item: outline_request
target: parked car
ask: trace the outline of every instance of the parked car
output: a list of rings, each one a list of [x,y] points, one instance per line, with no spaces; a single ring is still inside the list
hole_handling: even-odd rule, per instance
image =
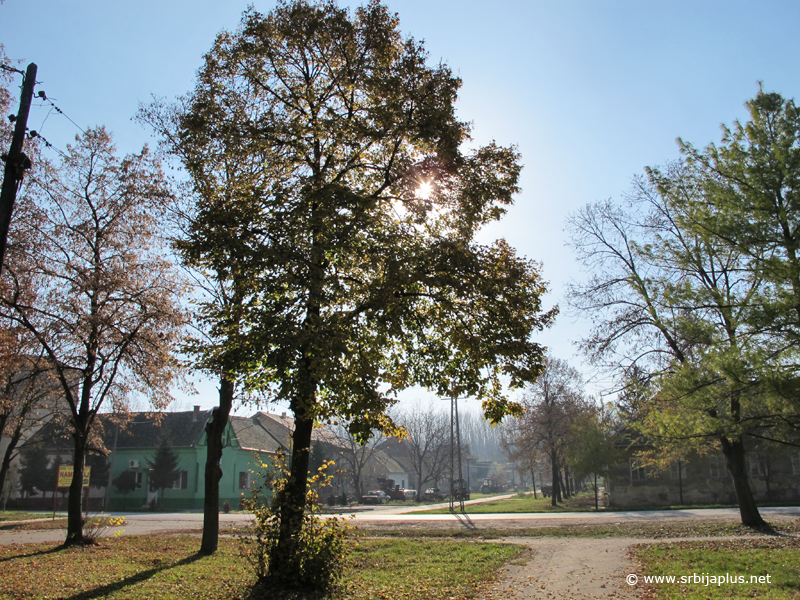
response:
[[[360,500],[361,504],[382,504],[388,501],[389,497],[385,492],[378,490],[368,491]]]
[[[499,493],[504,491],[504,487],[497,484],[496,480],[492,477],[484,479],[480,491],[484,494],[490,494]]]
[[[398,487],[392,488],[385,491],[389,499],[397,501],[404,501],[405,497],[404,490]]]
[[[404,500],[415,500],[417,496],[417,490],[409,489],[403,489],[402,491],[404,495]]]
[[[429,488],[425,490],[423,495],[423,499],[430,501],[440,501],[446,499],[447,495],[438,488]]]

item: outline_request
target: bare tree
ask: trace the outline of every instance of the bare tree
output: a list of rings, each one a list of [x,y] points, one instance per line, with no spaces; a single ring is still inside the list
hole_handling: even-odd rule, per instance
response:
[[[552,497],[552,506],[556,505],[561,496],[560,473],[563,451],[570,438],[570,430],[573,417],[580,403],[582,392],[582,379],[579,373],[564,361],[548,356],[545,371],[533,385],[529,387],[522,402],[526,412],[509,425],[509,444],[534,458],[541,453],[548,457],[550,463],[553,490]]]
[[[796,420],[796,406],[771,391],[776,372],[767,367],[789,355],[768,333],[769,326],[758,312],[777,291],[765,284],[762,272],[749,272],[743,251],[710,232],[710,213],[703,183],[686,163],[674,163],[662,169],[648,169],[646,178],[638,176],[623,208],[609,202],[587,206],[568,220],[568,227],[577,256],[592,275],[586,284],[573,286],[569,294],[574,309],[593,315],[595,326],[583,346],[592,361],[617,376],[633,404],[625,409],[636,413],[631,425],[655,444],[662,457],[681,456],[690,448],[720,447],[728,465],[744,525],[764,526],[748,480],[743,435],[762,435],[771,427]]]
[[[524,418],[506,420],[501,428],[501,445],[508,456],[510,462],[514,463],[522,481],[528,473],[531,478],[531,484],[534,496],[536,498],[536,472],[540,473],[546,462],[547,458],[541,445],[531,444],[526,434],[526,426]],[[539,484],[543,483],[540,479]]]
[[[347,423],[339,423],[329,426],[329,430],[335,435],[339,442],[341,460],[345,468],[344,473],[349,477],[356,494],[359,498],[364,494],[364,470],[379,448],[387,439],[384,433],[380,431],[374,431],[368,441],[362,442],[357,435],[351,432]]]
[[[449,431],[449,420],[446,414],[431,406],[424,408],[418,406],[402,413],[396,418],[396,422],[405,428],[408,437],[402,442],[406,447],[411,466],[416,476],[417,498],[421,498],[426,484],[430,482],[436,482],[448,473],[450,448]]]
[[[84,464],[97,413],[102,407],[123,408],[132,393],[147,394],[155,407],[163,407],[170,401],[169,388],[176,374],[176,363],[170,352],[178,341],[185,318],[176,301],[182,285],[167,254],[168,248],[158,234],[164,206],[171,196],[159,162],[147,149],[119,160],[109,134],[101,127],[79,136],[57,166],[43,165],[32,176],[19,205],[9,247],[7,268],[3,273],[3,292],[0,301],[6,319],[30,332],[51,365],[69,409],[74,441],[74,476],[69,489],[67,544],[84,543],[81,505]]]

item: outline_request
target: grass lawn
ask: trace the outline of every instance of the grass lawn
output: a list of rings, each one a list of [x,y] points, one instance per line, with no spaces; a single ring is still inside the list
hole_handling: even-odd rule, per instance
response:
[[[415,500],[391,500],[383,504],[383,506],[395,506],[418,507],[424,507],[433,504],[440,504],[449,501],[446,499],[444,500],[438,500],[434,501],[424,500],[419,502]],[[485,494],[477,492],[478,493],[471,493],[470,498],[472,500],[502,495],[504,494]],[[334,507],[339,509],[339,506]]]
[[[0,511],[0,522],[11,521],[52,518],[52,513],[33,513],[21,511]]]
[[[493,513],[521,513],[594,511],[594,494],[590,492],[584,492],[565,500],[556,507],[551,507],[551,498],[544,498],[538,493],[538,498],[534,498],[532,494],[517,495],[511,498],[466,505],[464,510],[468,514]],[[446,514],[450,512],[448,508],[414,512],[410,514]]]
[[[54,530],[63,529],[66,533],[67,525],[67,518],[59,514],[56,519],[52,519],[52,515],[45,515],[46,518],[28,522],[20,523],[14,522],[0,523],[0,531],[27,531]],[[90,529],[95,528],[106,529],[113,526],[109,524],[109,519],[116,518],[108,514],[108,516],[96,516],[90,517],[89,521],[84,525]]]
[[[361,529],[363,533],[373,536],[403,538],[445,538],[486,540],[507,537],[584,537],[599,538],[620,537],[658,539],[686,537],[747,536],[762,536],[767,537],[776,535],[793,536],[800,534],[800,519],[778,520],[770,529],[762,531],[753,530],[735,522],[696,522],[690,521],[659,523],[627,523],[584,525],[561,525],[533,527],[462,529],[424,527],[392,527],[379,526]]]
[[[683,600],[756,597],[766,599],[800,599],[800,541],[796,538],[760,538],[747,540],[701,541],[666,543],[649,546],[637,546],[634,551],[635,557],[640,564],[639,587],[645,586],[647,597],[659,599],[679,597]],[[642,583],[644,576],[671,576],[691,578],[685,583]],[[694,580],[694,574],[701,576],[744,576],[746,583],[717,583],[712,579]],[[769,582],[759,583],[750,581],[750,576],[768,576]]]
[[[199,538],[187,536],[132,536],[102,539],[100,546],[64,549],[54,544],[30,544],[0,547],[0,562],[3,574],[0,580],[0,599],[54,599],[87,600],[95,598],[141,599],[160,598],[202,600],[241,600],[254,598],[251,592],[255,579],[248,563],[239,555],[239,541],[228,538],[220,539],[220,551],[209,557],[196,555]],[[351,556],[351,561],[340,590],[327,597],[334,599],[402,598],[407,600],[471,598],[498,569],[521,553],[518,546],[446,540],[361,540]],[[299,600],[303,595],[290,596]]]

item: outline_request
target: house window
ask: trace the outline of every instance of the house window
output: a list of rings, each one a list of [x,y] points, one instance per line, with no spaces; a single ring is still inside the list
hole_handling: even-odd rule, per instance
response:
[[[173,484],[172,489],[187,489],[188,479],[188,471],[181,471],[178,476],[175,480]]]
[[[630,467],[631,481],[644,481],[646,478],[646,468],[642,464],[641,458],[632,457],[629,460]]]
[[[239,489],[249,489],[251,486],[251,477],[250,479],[251,473],[248,471],[239,472]]]
[[[724,457],[716,457],[711,459],[709,467],[709,474],[711,478],[720,478],[725,477],[726,473],[726,469]]]
[[[685,463],[681,462],[674,462],[670,464],[670,475],[672,479],[678,479],[685,480],[687,476],[687,471]]]
[[[135,471],[135,476],[136,488],[137,490],[142,488],[143,480],[143,474],[141,471],[137,471],[136,473]]]

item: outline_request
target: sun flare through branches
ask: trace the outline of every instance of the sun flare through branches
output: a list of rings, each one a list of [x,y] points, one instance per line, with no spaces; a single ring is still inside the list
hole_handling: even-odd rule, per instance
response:
[[[422,181],[415,192],[416,198],[420,199],[425,200],[429,199],[433,191],[433,181]]]

